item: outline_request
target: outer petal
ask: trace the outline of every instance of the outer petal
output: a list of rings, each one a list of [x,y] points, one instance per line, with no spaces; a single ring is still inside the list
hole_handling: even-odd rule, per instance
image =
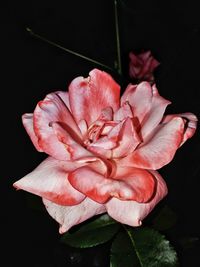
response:
[[[166,108],[171,102],[167,100],[160,96],[157,89],[155,85],[153,85],[152,88],[153,96],[150,110],[149,111],[142,122],[141,135],[144,140],[151,132],[160,122],[162,119]]]
[[[120,88],[118,84],[114,81],[110,75],[105,72],[95,69],[89,73],[89,78],[78,77],[72,81],[69,87],[69,94],[70,106],[74,117],[77,123],[84,118],[86,121],[89,127],[93,122],[97,120],[100,115],[102,110],[110,106],[115,112],[119,108]]]
[[[105,205],[108,213],[111,217],[120,222],[131,226],[139,226],[142,224],[142,220],[148,215],[155,206],[167,193],[167,188],[166,184],[160,175],[155,171],[151,171],[152,175],[153,174],[157,181],[157,185],[155,194],[153,198],[147,203],[138,203],[135,201],[123,201],[116,198],[113,198],[106,203]]]
[[[61,206],[43,198],[43,201],[49,214],[57,221],[60,225],[59,231],[61,234],[67,231],[73,226],[78,224],[94,216],[105,212],[105,206],[91,200],[91,199],[87,198],[80,203],[80,204],[73,206]]]
[[[55,94],[57,94],[61,99],[67,107],[70,112],[71,112],[70,108],[69,99],[69,93],[64,91],[56,91]]]
[[[140,124],[144,118],[149,111],[151,107],[152,101],[152,95],[153,97],[152,89],[149,83],[147,82],[142,82],[138,85],[129,85],[122,96],[121,101],[121,105],[122,105],[128,101],[131,106],[132,106],[133,110],[133,116],[137,119]]]
[[[79,129],[74,120],[70,112],[65,104],[57,93],[53,93],[46,96],[46,97],[43,101],[39,102],[34,112],[34,130],[38,138],[39,146],[48,154],[59,160],[67,160],[71,158],[65,147],[62,143],[60,143],[51,126],[51,122],[60,122],[66,125],[69,132],[74,132],[72,133],[81,139],[81,134]]]
[[[95,201],[101,203],[105,203],[109,198],[114,197],[124,200],[134,200],[138,202],[145,202],[149,200],[152,196],[154,192],[155,185],[155,181],[152,175],[148,171],[134,168],[120,168],[117,173],[114,179],[105,177],[99,173],[93,170],[89,166],[84,166],[80,168],[69,174],[69,180],[73,187]]]
[[[131,166],[140,168],[151,169],[155,170],[161,168],[172,160],[176,151],[180,145],[182,141],[184,130],[184,124],[183,120],[179,117],[172,118],[172,120],[165,124],[158,126],[150,138],[131,154],[124,158],[119,160],[119,164],[123,166]]]
[[[43,151],[40,147],[38,143],[38,139],[34,131],[33,126],[33,114],[31,113],[27,113],[22,116],[22,121],[25,128],[35,147],[39,152],[43,152]]]
[[[173,118],[179,116],[186,120],[185,123],[185,129],[183,137],[183,139],[180,145],[184,144],[187,140],[193,136],[196,130],[197,126],[198,119],[197,118],[193,113],[182,113],[180,114],[174,114],[165,116],[162,122],[163,123],[165,123],[169,121]]]
[[[18,189],[22,189],[29,192],[45,198],[50,200],[58,204],[63,205],[74,205],[81,202],[85,197],[84,195],[72,187],[68,180],[68,173],[71,171],[82,165],[79,163],[67,162],[59,161],[49,157],[44,161],[33,171],[18,181],[14,183],[14,187]]]

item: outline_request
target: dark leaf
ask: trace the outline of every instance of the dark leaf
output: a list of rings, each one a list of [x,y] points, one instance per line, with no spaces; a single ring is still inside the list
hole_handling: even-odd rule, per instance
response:
[[[91,222],[85,223],[82,224],[79,228],[79,229],[74,232],[70,233],[70,232],[67,233],[62,236],[61,241],[66,244],[74,247],[85,248],[92,247],[97,245],[102,244],[110,240],[118,231],[121,225],[112,219],[107,215],[103,215]]]

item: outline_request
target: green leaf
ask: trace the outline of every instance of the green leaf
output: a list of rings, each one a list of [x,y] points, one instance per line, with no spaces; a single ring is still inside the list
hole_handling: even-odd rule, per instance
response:
[[[137,229],[129,228],[127,232],[132,242],[133,246],[134,247],[139,260],[142,267],[172,267],[177,266],[177,256],[175,250],[170,246],[169,241],[165,239],[165,237],[158,232],[152,229],[148,228],[144,227],[146,228],[139,228]]]
[[[103,215],[98,218],[92,221],[84,223],[79,227],[79,229],[74,232],[69,232],[63,235],[61,239],[62,242],[73,247],[84,248],[92,247],[97,245],[102,244],[108,241],[119,231],[120,226],[121,225],[112,219],[107,215]]]
[[[160,211],[156,217],[155,217],[153,221],[153,225],[151,226],[157,230],[162,231],[167,230],[174,226],[175,225],[177,220],[177,216],[175,212],[167,205],[165,205]]]
[[[135,250],[129,237],[126,232],[122,232],[118,233],[112,244],[111,248],[110,263],[110,267],[139,267],[141,266],[136,254]]]

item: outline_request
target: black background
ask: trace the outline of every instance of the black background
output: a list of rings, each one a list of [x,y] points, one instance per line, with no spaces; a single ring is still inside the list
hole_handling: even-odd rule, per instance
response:
[[[1,69],[1,153],[2,157],[0,186],[1,194],[1,248],[0,267],[15,266],[63,266],[60,259],[66,262],[66,266],[104,266],[106,261],[100,264],[98,260],[92,265],[95,257],[103,259],[101,249],[84,252],[82,265],[69,265],[69,255],[56,247],[59,239],[58,226],[45,211],[40,211],[31,207],[27,192],[16,191],[12,187],[12,183],[25,175],[38,165],[46,157],[34,149],[21,123],[21,115],[26,112],[32,112],[37,102],[42,99],[48,93],[58,89],[65,90],[72,79],[80,75],[87,77],[89,71],[96,66],[84,60],[60,50],[30,36],[24,28],[29,27],[35,32],[68,48],[100,61],[113,67],[116,56],[116,49],[113,0],[77,1],[67,1],[63,6],[59,3],[52,5],[43,2],[39,3],[28,1],[24,4],[14,3],[1,8],[1,57],[0,61]],[[167,113],[185,112],[190,111],[200,116],[200,88],[199,84],[200,58],[200,23],[199,10],[195,1],[189,1],[185,3],[178,1],[137,1],[125,0],[119,2],[119,13],[121,48],[123,73],[126,79],[122,81],[115,73],[110,73],[124,86],[128,80],[128,53],[132,50],[138,51],[150,49],[161,64],[155,72],[157,86],[161,95],[172,101],[172,105],[168,108]],[[177,240],[186,236],[199,237],[199,188],[200,169],[199,160],[200,148],[199,129],[194,137],[185,144],[177,153],[172,163],[160,170],[169,187],[169,193],[164,201],[178,214],[178,220],[173,232],[169,237],[178,252],[182,267],[195,267],[200,266],[199,253],[199,246],[183,250]]]

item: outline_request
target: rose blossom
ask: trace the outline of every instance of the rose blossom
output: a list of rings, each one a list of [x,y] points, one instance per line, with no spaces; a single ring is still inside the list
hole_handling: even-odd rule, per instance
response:
[[[154,70],[160,63],[152,56],[151,51],[147,51],[137,55],[132,52],[129,53],[129,60],[130,58],[129,67],[129,76],[134,79],[141,81],[141,80],[145,81],[144,80],[152,83],[154,81],[154,77],[153,72]]]
[[[23,123],[36,149],[49,155],[36,169],[14,184],[16,188],[25,190],[34,194],[41,196],[48,212],[60,225],[60,233],[64,233],[71,227],[95,215],[106,212],[117,221],[133,226],[140,226],[141,222],[161,199],[167,194],[167,187],[160,174],[156,171],[171,161],[177,149],[189,138],[195,133],[197,118],[191,113],[178,114],[163,116],[166,107],[170,102],[159,95],[155,85],[151,86],[147,81],[136,85],[129,84],[120,100],[120,86],[105,72],[95,69],[90,72],[88,78],[78,77],[71,82],[68,92],[58,91],[47,95],[44,100],[38,103],[33,113],[23,115]]]

